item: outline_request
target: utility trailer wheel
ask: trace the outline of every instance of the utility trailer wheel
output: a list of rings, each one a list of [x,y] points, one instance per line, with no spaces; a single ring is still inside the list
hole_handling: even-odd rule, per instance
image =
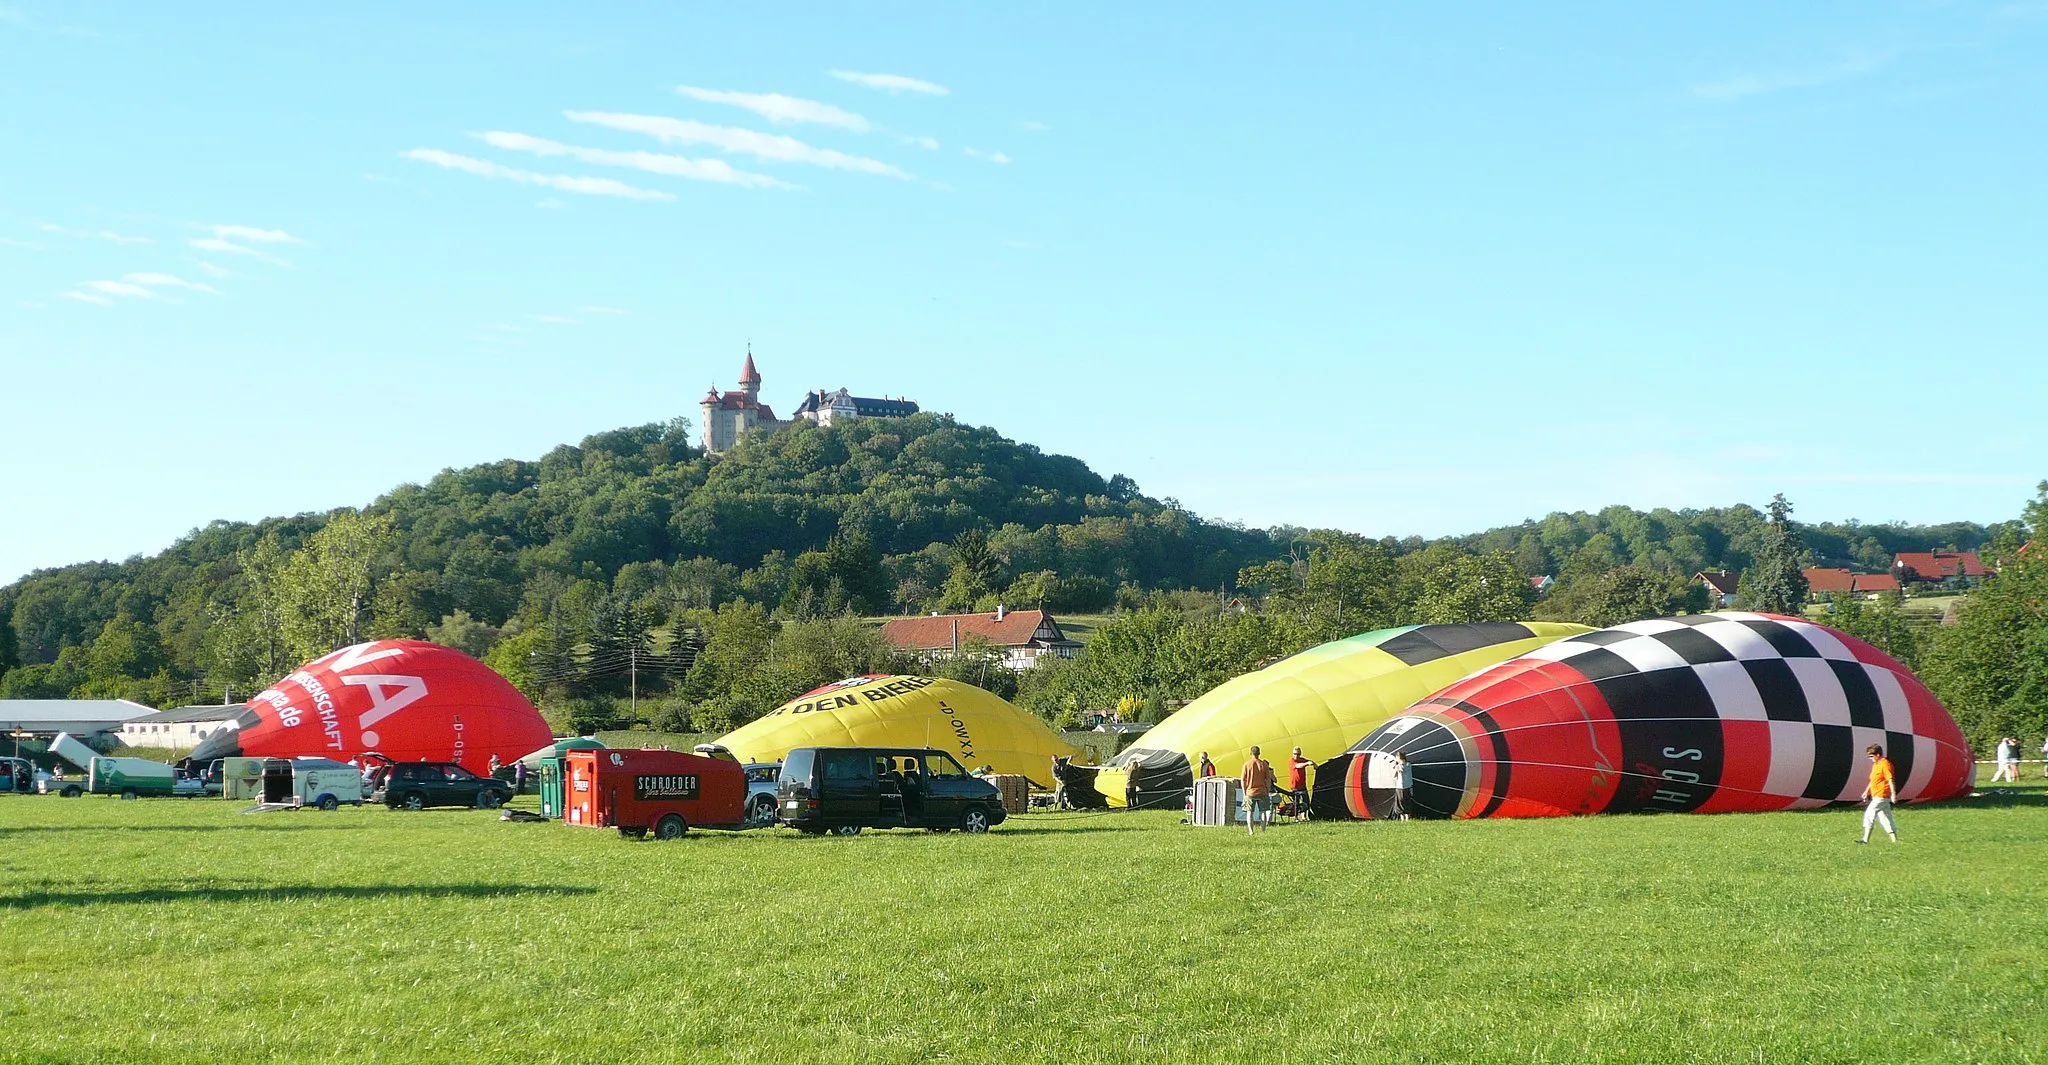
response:
[[[681,838],[688,832],[688,826],[686,821],[682,816],[675,814],[668,814],[658,820],[654,828],[655,838],[662,840],[672,840]]]
[[[83,788],[77,784],[67,785],[61,789],[60,796],[66,798],[74,798],[82,796],[83,792]]]
[[[331,812],[337,809],[340,804],[338,799],[333,794],[322,794],[315,803],[320,810]]]

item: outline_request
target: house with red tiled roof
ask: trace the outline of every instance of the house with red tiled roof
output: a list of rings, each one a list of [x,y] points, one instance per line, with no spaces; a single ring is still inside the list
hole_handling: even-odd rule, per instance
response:
[[[1052,615],[1042,610],[1010,610],[1001,606],[991,613],[940,615],[891,619],[883,623],[882,635],[890,644],[934,659],[953,655],[966,642],[979,640],[1004,653],[1004,664],[1012,669],[1032,668],[1043,655],[1070,659],[1082,645],[1067,638]]]
[[[1725,570],[1701,571],[1692,576],[1693,582],[1702,584],[1707,588],[1710,607],[1726,607],[1734,604],[1739,584],[1739,575]]]
[[[1931,551],[1927,552],[1902,552],[1895,555],[1892,574],[1902,586],[1911,583],[1940,583],[1952,585],[1970,585],[1981,581],[1988,573],[1976,552]]]
[[[1876,574],[1856,573],[1846,568],[1810,567],[1802,570],[1812,595],[1847,595],[1851,594],[1872,595],[1880,592],[1898,590],[1898,580],[1890,574]]]
[[[758,400],[762,377],[757,371],[749,346],[739,381],[740,390],[720,393],[714,385],[700,402],[702,413],[701,434],[702,446],[707,453],[717,454],[729,449],[747,432],[757,428],[775,429],[787,424],[777,419],[772,409]]]

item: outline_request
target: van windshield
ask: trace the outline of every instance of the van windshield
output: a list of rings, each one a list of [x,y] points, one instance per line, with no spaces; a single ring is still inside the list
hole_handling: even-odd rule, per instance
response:
[[[789,784],[799,786],[807,786],[810,780],[813,763],[814,751],[810,749],[798,749],[790,752],[785,759],[780,770],[780,780]]]

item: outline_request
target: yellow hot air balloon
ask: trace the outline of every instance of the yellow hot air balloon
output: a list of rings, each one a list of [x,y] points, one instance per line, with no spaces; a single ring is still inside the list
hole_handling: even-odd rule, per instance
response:
[[[1430,694],[1475,672],[1561,639],[1593,630],[1570,623],[1500,622],[1410,626],[1377,630],[1310,648],[1265,668],[1230,680],[1195,700],[1140,737],[1096,776],[1096,787],[1112,805],[1125,806],[1130,777],[1137,775],[1141,805],[1177,805],[1202,753],[1208,753],[1219,775],[1240,775],[1250,747],[1260,745],[1263,757],[1275,767],[1276,787],[1286,789],[1292,747],[1300,746],[1306,759],[1317,764],[1312,784],[1318,794],[1330,787],[1327,809],[1342,811],[1341,776],[1329,765],[1372,729]]]
[[[720,738],[720,742],[744,762],[780,761],[791,748],[808,746],[895,746],[928,747],[948,752],[970,769],[986,765],[1003,774],[1024,775],[1036,783],[1049,784],[1051,761],[1056,756],[1074,757],[1082,754],[1037,717],[978,687],[951,679],[898,675],[855,677],[809,692]]]

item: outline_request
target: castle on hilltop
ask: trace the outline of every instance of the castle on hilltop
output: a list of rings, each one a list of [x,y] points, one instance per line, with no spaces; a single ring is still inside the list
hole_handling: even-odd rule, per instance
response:
[[[699,404],[702,412],[701,445],[708,454],[718,454],[730,449],[747,432],[758,429],[776,430],[802,419],[824,427],[857,417],[904,417],[920,412],[918,403],[902,398],[883,399],[853,396],[845,387],[834,391],[816,390],[808,392],[790,420],[778,420],[770,407],[759,400],[761,380],[749,347],[738,383],[740,390],[721,392],[713,385]]]

